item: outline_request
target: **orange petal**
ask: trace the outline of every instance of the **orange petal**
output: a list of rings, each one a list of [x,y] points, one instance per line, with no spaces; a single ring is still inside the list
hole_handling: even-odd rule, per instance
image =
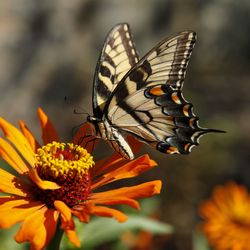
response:
[[[151,160],[148,155],[144,155],[132,161],[127,161],[126,164],[122,164],[122,162],[119,162],[119,164],[114,164],[114,166],[111,165],[109,168],[109,172],[99,178],[93,183],[92,188],[93,189],[120,179],[131,178],[137,176],[150,169],[156,166],[157,165],[155,161]]]
[[[129,161],[120,156],[116,151],[113,155],[106,158],[100,160],[96,162],[95,166],[90,170],[91,172],[91,176],[93,177],[98,176],[101,174],[103,174],[109,172],[109,169],[113,169],[113,168],[117,167],[117,168],[123,165]]]
[[[11,194],[23,197],[27,197],[28,195],[28,191],[27,193],[28,188],[20,179],[6,171],[0,168],[0,192]]]
[[[77,218],[78,216],[78,218],[80,222],[89,223],[90,219],[90,213],[85,212],[76,210],[72,210],[72,214],[74,214]]]
[[[93,150],[99,141],[95,136],[90,136],[95,133],[89,124],[90,123],[85,122],[77,131],[73,138],[73,142],[74,144],[78,144],[85,148],[89,153],[92,153]]]
[[[12,167],[19,173],[21,174],[25,172],[28,172],[29,170],[28,166],[25,164],[19,155],[16,151],[8,142],[1,138],[0,139],[0,154],[3,159]]]
[[[61,213],[62,218],[66,221],[71,221],[72,217],[71,210],[63,201],[58,200],[57,199],[54,203],[55,208]]]
[[[108,172],[111,172],[108,170],[114,168],[118,167],[117,168],[125,164],[125,163],[129,161],[127,160],[122,157],[117,153],[115,152],[113,155],[106,158],[100,160],[96,162],[94,167],[90,169],[90,171],[92,178],[102,175]]]
[[[29,176],[32,181],[40,188],[44,190],[52,190],[59,189],[60,187],[57,183],[50,181],[46,181],[41,179],[38,174],[36,169],[34,168],[29,171]]]
[[[95,167],[91,169],[91,175],[93,176],[97,176],[101,174],[99,173],[103,173],[110,172],[110,168],[117,168],[123,165],[128,162],[130,161],[125,159],[118,153],[116,152],[111,156],[110,156],[105,159],[99,160],[95,165]],[[142,143],[137,140],[132,136],[128,135],[130,136],[127,136],[127,140],[128,142],[132,147],[133,152],[136,153],[138,152]]]
[[[80,241],[77,234],[75,230],[71,229],[69,229],[65,230],[67,229],[64,230],[67,236],[71,243],[75,245],[75,246],[79,248],[80,246]]]
[[[31,166],[33,166],[35,162],[35,159],[34,152],[31,147],[27,140],[21,132],[15,127],[2,118],[0,116],[0,126],[4,133],[7,139],[10,140],[20,153]]]
[[[94,206],[92,209],[91,213],[98,216],[109,217],[113,217],[120,222],[125,222],[127,220],[127,216],[123,213],[118,210],[102,206]]]
[[[134,136],[128,135],[126,139],[132,149],[132,150],[134,153],[134,154],[138,153],[143,143],[136,139]]]
[[[72,217],[71,209],[63,202],[58,200],[54,202],[54,204],[55,208],[60,212],[61,216],[62,227],[64,230],[66,234],[69,239],[75,246],[80,247],[80,241],[75,230],[75,226]]]
[[[15,240],[19,243],[26,242],[24,241],[29,241],[31,244],[31,249],[37,250],[41,250],[45,248],[54,235],[56,229],[58,218],[59,213],[56,211],[52,209],[48,209],[48,208],[44,206],[44,207],[35,212],[26,218],[15,236]]]
[[[38,110],[38,116],[40,120],[40,122],[42,129],[42,137],[44,144],[51,143],[49,142],[55,141],[59,142],[60,140],[58,135],[53,125],[46,114],[45,113],[40,107]]]
[[[38,201],[37,202],[31,201],[28,199],[22,199],[10,196],[1,196],[0,199],[0,215],[1,213],[0,220],[0,227],[3,228],[8,228],[21,221],[22,221],[28,216],[32,214],[45,205]]]
[[[112,199],[121,198],[121,197],[126,198],[136,199],[140,198],[144,198],[152,196],[156,194],[159,194],[161,190],[161,185],[162,185],[161,181],[157,180],[155,181],[147,182],[142,184],[130,187],[126,187],[103,192],[95,193],[93,196],[94,200],[93,203],[97,200],[103,200],[107,199],[108,201],[112,196]]]
[[[20,128],[23,134],[26,138],[30,145],[33,151],[36,152],[37,148],[41,147],[40,146],[33,134],[31,132],[23,121],[19,120],[19,122]]]
[[[96,204],[109,205],[127,205],[136,209],[139,209],[140,207],[139,203],[136,200],[124,197],[125,196],[117,196],[105,197],[107,196],[101,197],[99,196],[97,192],[97,197],[96,194],[92,194],[91,198],[92,202]]]

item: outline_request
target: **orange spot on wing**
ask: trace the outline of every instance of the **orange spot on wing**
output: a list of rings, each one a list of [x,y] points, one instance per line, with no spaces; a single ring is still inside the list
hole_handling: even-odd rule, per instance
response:
[[[177,92],[173,92],[175,93],[172,93],[171,97],[173,101],[177,104],[181,104],[181,102],[177,94]]]
[[[178,149],[176,147],[170,146],[166,151],[166,153],[171,154],[179,153]]]
[[[189,143],[188,143],[184,145],[184,149],[187,153],[189,150],[189,148],[191,144]]]
[[[165,94],[165,93],[160,86],[156,86],[156,87],[151,88],[149,92],[150,92],[150,94],[158,96]]]
[[[189,125],[190,127],[194,127],[195,118],[191,118],[189,121]]]
[[[188,117],[189,115],[189,111],[190,105],[188,104],[184,106],[183,109],[183,114]]]

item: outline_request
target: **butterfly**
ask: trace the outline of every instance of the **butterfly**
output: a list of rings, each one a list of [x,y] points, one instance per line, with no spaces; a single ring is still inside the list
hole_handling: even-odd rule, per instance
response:
[[[196,39],[196,34],[192,31],[185,31],[171,37],[163,40],[153,48],[143,57],[139,59],[132,37],[128,23],[121,23],[112,28],[108,34],[106,39],[97,64],[94,77],[92,102],[93,100],[93,116],[88,116],[87,121],[94,132],[95,138],[101,138],[108,141],[112,148],[116,151],[123,157],[127,159],[133,159],[134,155],[130,146],[125,138],[126,134],[130,135],[159,151],[168,154],[186,154],[190,152],[192,147],[199,144],[199,138],[203,135],[209,132],[221,132],[217,130],[198,127],[198,118],[192,111],[193,104],[185,100],[182,94],[182,88],[187,67]]]

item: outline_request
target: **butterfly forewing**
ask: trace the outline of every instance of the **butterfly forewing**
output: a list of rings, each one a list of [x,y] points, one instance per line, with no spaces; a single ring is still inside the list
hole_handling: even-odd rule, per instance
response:
[[[95,116],[101,118],[103,115],[103,110],[106,103],[110,98],[113,91],[117,85],[134,64],[138,63],[138,56],[133,42],[131,33],[128,24],[118,24],[111,30],[107,37],[104,45],[96,68],[94,81],[93,96],[93,108]]]
[[[193,48],[196,40],[196,36],[194,32],[189,31],[185,31],[169,39],[165,39],[144,56],[124,77],[119,85],[112,94],[112,98],[110,98],[110,104],[106,105],[109,110],[118,102],[124,99],[125,97],[143,87],[148,86],[152,86],[162,84],[168,84],[174,88],[181,89],[183,84],[187,66]]]

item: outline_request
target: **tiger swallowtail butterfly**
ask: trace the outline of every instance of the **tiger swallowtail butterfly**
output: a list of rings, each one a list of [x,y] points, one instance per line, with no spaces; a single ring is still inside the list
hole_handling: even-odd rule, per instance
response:
[[[115,26],[108,34],[106,39],[97,64],[94,77],[93,92],[93,116],[88,116],[87,121],[91,126],[95,134],[95,138],[101,138],[108,141],[112,148],[122,156],[127,159],[133,159],[134,155],[124,135],[129,134],[159,151],[168,154],[186,154],[190,152],[192,147],[198,145],[200,136],[209,132],[221,132],[217,130],[198,127],[198,118],[192,111],[192,104],[184,99],[181,91],[183,84],[186,70],[190,56],[196,40],[196,34],[192,31],[185,31],[169,38],[164,39],[152,49],[141,59],[139,59],[128,24],[124,23]]]

